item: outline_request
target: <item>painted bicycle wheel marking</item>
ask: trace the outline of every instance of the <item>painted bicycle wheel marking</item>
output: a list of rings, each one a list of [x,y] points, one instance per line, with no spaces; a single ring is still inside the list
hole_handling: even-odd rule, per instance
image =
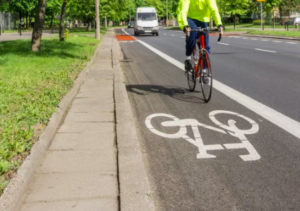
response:
[[[159,113],[150,115],[146,118],[145,123],[149,130],[155,134],[165,138],[174,139],[182,138],[197,147],[200,152],[196,154],[198,159],[213,158],[217,156],[207,152],[213,150],[238,149],[246,149],[249,153],[239,157],[244,161],[250,161],[259,160],[261,157],[254,147],[249,141],[245,135],[255,134],[259,131],[259,127],[257,123],[253,120],[243,115],[234,112],[221,110],[209,112],[209,117],[213,123],[217,125],[219,128],[211,126],[201,123],[195,119],[183,119],[181,120],[174,116],[169,114]],[[205,145],[200,132],[199,127],[215,131],[220,133],[227,134],[239,139],[242,143],[215,144],[209,145]],[[217,120],[216,115],[220,114],[227,114],[231,115],[236,116],[243,119],[251,124],[251,128],[245,130],[239,129],[236,125],[236,121],[232,119],[228,119],[228,125],[223,124]],[[153,127],[151,120],[157,117],[164,117],[169,118],[172,120],[161,122],[162,127],[179,127],[178,132],[172,134],[168,134],[160,131]],[[191,127],[194,135],[194,139],[187,135],[187,128],[189,125]]]

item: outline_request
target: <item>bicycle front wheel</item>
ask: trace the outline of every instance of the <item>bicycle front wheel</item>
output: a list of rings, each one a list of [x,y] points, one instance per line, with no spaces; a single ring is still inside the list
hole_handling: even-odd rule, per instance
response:
[[[187,80],[189,88],[189,89],[192,93],[195,89],[196,85],[196,69],[194,68],[197,68],[196,64],[198,63],[199,53],[198,47],[197,44],[194,48],[192,56],[193,69],[188,71],[187,72]]]
[[[206,103],[210,101],[212,94],[213,81],[211,64],[209,54],[204,48],[203,51],[203,55],[201,56],[200,63],[203,63],[199,65],[200,67],[200,81],[203,98]]]

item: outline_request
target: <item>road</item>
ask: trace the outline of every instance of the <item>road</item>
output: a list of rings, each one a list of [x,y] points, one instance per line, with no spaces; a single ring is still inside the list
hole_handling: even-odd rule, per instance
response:
[[[184,34],[178,31],[160,30],[160,36],[138,36],[136,41],[120,42],[124,57],[122,65],[127,81],[127,88],[135,119],[137,129],[149,175],[153,197],[158,210],[220,210],[224,211],[257,210],[300,210],[300,166],[299,162],[300,156],[300,86],[298,82],[300,75],[300,43],[294,41],[252,38],[235,36],[222,38],[221,44],[217,42],[217,37],[211,36],[211,59],[215,81],[212,100],[207,104],[203,102],[198,83],[195,93],[187,91],[187,83],[182,69],[184,58]],[[126,33],[133,35],[133,29],[125,29]],[[117,34],[124,34],[124,31],[118,30]]]

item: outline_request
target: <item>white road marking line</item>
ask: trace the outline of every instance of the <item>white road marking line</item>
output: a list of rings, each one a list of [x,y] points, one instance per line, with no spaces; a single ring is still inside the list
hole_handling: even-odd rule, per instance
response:
[[[296,44],[298,43],[292,42],[286,42],[289,44]]]
[[[120,41],[118,42],[127,43],[133,43],[138,41]]]
[[[259,41],[268,41],[270,40],[266,40],[262,39]]]
[[[170,36],[174,36],[176,35],[172,35]]]
[[[300,139],[300,123],[281,113],[255,100],[249,97],[214,79],[213,81],[214,85],[214,88],[228,97],[237,102],[271,122],[284,130],[289,133]],[[149,49],[180,69],[184,72],[184,64],[156,49],[146,43],[142,41],[138,40],[140,43]]]
[[[218,42],[218,44],[224,45],[228,45],[230,44]]]
[[[181,38],[185,38],[187,37],[181,36]]]
[[[123,29],[122,30],[125,34],[130,35],[130,34]]]
[[[250,39],[248,38],[241,38],[244,39]]]
[[[259,39],[253,38],[250,39],[253,40],[257,40]]]
[[[267,52],[274,53],[278,53],[275,51],[267,50],[263,49],[255,48],[255,50]]]
[[[272,42],[280,43],[283,41],[274,41]]]
[[[162,35],[167,35],[165,33]]]

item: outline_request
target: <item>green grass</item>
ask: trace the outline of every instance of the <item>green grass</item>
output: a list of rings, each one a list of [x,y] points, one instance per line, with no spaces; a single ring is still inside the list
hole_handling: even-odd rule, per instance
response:
[[[253,31],[249,31],[248,34],[259,35],[266,35],[277,36],[288,37],[292,37],[299,38],[300,40],[300,31],[257,31],[251,30]]]
[[[91,58],[95,50],[99,43],[96,39],[84,36],[69,37],[65,42],[59,42],[57,38],[43,38],[41,51],[36,53],[30,51],[31,40],[21,40],[5,42],[0,42],[0,143],[0,194],[1,194],[11,178],[28,154],[31,148],[36,141],[48,122],[50,117],[55,111],[60,101],[72,86],[74,80],[85,65]]]
[[[261,25],[257,24],[247,23],[249,24],[236,24],[236,28],[255,28],[260,29],[261,27]],[[277,23],[276,22],[275,29],[284,29],[285,27],[281,25],[277,25],[279,24]],[[235,26],[232,24],[225,24],[225,25],[226,28],[230,27],[228,28],[232,28]],[[265,23],[264,28],[273,28],[273,25],[266,25]],[[290,24],[290,28],[293,27],[295,26],[291,26]]]

